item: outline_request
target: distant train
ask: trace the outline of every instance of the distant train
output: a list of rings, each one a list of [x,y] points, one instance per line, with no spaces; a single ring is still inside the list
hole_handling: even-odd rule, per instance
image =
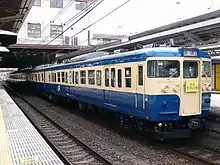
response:
[[[90,59],[86,59],[86,55],[81,56],[85,58],[78,57],[72,62],[64,64],[56,64],[48,66],[37,67],[28,75],[31,86],[41,92],[47,94],[51,98],[58,96],[71,99],[78,101],[80,105],[90,105],[114,112],[120,116],[120,122],[131,122],[140,129],[149,132],[157,139],[184,138],[190,137],[190,133],[192,129],[199,129],[203,127],[209,113],[211,92],[211,59],[207,53],[196,48],[169,47],[147,48],[134,51],[112,54],[108,54],[100,52],[97,58],[97,52],[93,53],[96,57],[90,57]]]

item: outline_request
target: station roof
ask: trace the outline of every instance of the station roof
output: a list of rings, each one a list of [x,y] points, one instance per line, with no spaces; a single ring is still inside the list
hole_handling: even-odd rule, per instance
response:
[[[126,49],[131,50],[138,49],[144,45],[157,44],[165,44],[169,43],[170,38],[173,38],[176,45],[183,46],[192,46],[193,43],[198,47],[203,47],[212,44],[217,43],[220,39],[220,9],[212,12],[201,15],[180,21],[170,24],[153,29],[149,30],[133,35],[129,36],[127,41],[123,42],[118,42],[102,45],[96,45],[91,48],[86,50],[86,52],[79,52],[81,51],[72,52],[66,55],[58,58],[61,60],[73,57],[84,53],[88,53],[94,51],[109,51],[111,52],[117,49]]]
[[[192,46],[192,44],[194,44],[198,47],[203,47],[208,45],[211,44],[217,43],[220,39],[220,10],[216,10],[216,11],[188,19],[160,27],[137,34],[130,36],[127,42],[123,42],[117,45],[112,46],[99,49],[99,50],[106,51],[112,51],[115,49],[123,48],[126,49],[134,49],[134,47],[139,47],[140,45],[157,44],[162,44],[169,43],[170,38],[174,39],[175,44],[181,46]]]
[[[34,2],[34,0],[1,0],[0,3],[0,29],[11,31],[15,32],[16,34],[18,32],[22,25],[22,24],[27,16]]]

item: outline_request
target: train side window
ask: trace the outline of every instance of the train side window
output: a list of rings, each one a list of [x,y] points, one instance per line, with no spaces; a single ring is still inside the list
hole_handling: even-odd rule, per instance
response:
[[[140,65],[138,67],[138,84],[139,86],[143,86],[143,67],[144,66]]]
[[[74,71],[72,71],[72,81],[73,85],[75,81],[74,82],[75,76],[74,78],[75,74],[74,76]]]
[[[90,85],[94,85],[95,83],[95,70],[88,70],[88,82]]]
[[[58,73],[54,73],[54,77],[55,81],[53,82],[57,82],[56,76],[57,78],[56,74],[57,76],[57,74]]]
[[[60,82],[60,72],[58,72],[58,82]]]
[[[176,78],[180,76],[180,65],[179,61],[173,60],[151,60],[147,62],[147,74],[149,78]]]
[[[79,82],[79,73],[77,72],[75,72],[75,83],[78,84]]]
[[[69,71],[69,83],[72,84],[72,73],[73,72]]]
[[[65,73],[63,72],[61,72],[61,76],[62,80],[61,78],[62,82],[65,82]]]
[[[109,69],[107,67],[105,70],[105,86],[108,87],[109,87]]]
[[[68,83],[68,72],[65,72],[65,83],[69,84]]]
[[[50,82],[50,73],[48,73],[48,82]]]
[[[111,68],[111,87],[115,87],[115,80],[116,82],[115,77],[115,68]]]
[[[52,82],[55,82],[55,75],[56,74],[52,73]]]
[[[118,69],[118,75],[117,73],[118,79],[118,87],[121,88],[122,86],[122,70],[120,69]]]
[[[131,67],[126,67],[125,70],[125,87],[130,88],[131,88]]]
[[[101,76],[101,70],[97,70],[96,73],[96,84],[99,86],[101,86],[101,79],[102,81]]]
[[[81,84],[86,84],[86,71],[80,71],[80,74]]]

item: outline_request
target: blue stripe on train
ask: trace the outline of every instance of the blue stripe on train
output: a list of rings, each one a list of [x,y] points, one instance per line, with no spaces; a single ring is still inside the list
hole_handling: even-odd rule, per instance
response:
[[[180,100],[179,96],[175,95],[147,95],[137,94],[125,92],[106,91],[104,90],[87,88],[79,87],[73,87],[61,85],[50,84],[36,83],[32,83],[33,87],[37,87],[38,89],[48,93],[50,93],[61,96],[77,100],[95,105],[101,107],[114,111],[116,111],[128,115],[138,117],[142,119],[147,119],[153,121],[181,120],[181,117],[179,115]],[[209,111],[209,105],[211,104],[206,101],[210,97],[211,93],[204,93],[202,101],[202,114],[198,116],[207,116]],[[137,98],[137,101],[134,100]]]

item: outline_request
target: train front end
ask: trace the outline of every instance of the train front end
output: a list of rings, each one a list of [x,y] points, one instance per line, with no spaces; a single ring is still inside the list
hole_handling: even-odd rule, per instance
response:
[[[147,58],[147,76],[145,84],[145,103],[148,110],[147,119],[153,122],[152,129],[157,139],[184,138],[190,137],[191,131],[204,128],[206,119],[209,113],[209,110],[211,98],[211,60],[208,54],[198,49],[191,48],[180,48],[177,53],[174,53],[173,56],[165,56],[167,55]]]

